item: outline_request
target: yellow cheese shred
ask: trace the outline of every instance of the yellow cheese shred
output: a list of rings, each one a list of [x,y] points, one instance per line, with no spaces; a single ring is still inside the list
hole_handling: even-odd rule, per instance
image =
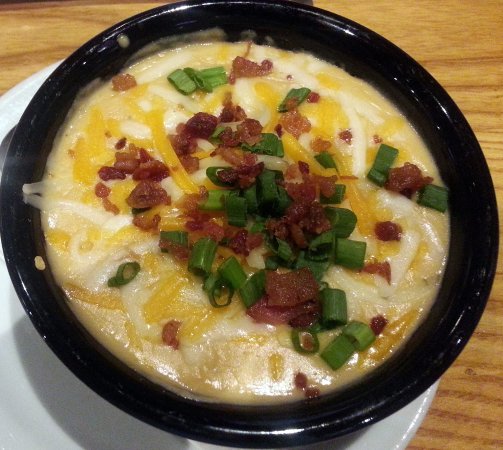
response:
[[[163,112],[159,110],[154,110],[146,114],[146,122],[150,127],[153,137],[154,146],[161,154],[165,164],[169,167],[170,173],[178,187],[183,190],[185,194],[198,193],[199,191],[198,187],[191,179],[180,161],[166,135],[164,127],[163,116]]]

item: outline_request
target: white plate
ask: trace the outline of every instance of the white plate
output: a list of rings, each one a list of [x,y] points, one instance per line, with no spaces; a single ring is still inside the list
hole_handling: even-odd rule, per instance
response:
[[[7,450],[99,449],[122,450],[150,449],[213,450],[225,448],[192,441],[175,436],[152,427],[128,415],[101,398],[76,378],[54,355],[39,336],[21,306],[12,286],[4,262],[0,262],[0,449]],[[393,415],[354,434],[328,442],[301,448],[305,450],[325,450],[339,448],[350,450],[399,450],[405,448],[419,427],[427,412],[437,389],[438,382],[414,401]],[[35,74],[15,87],[0,98],[0,141],[17,122],[35,92],[57,65],[53,65]]]

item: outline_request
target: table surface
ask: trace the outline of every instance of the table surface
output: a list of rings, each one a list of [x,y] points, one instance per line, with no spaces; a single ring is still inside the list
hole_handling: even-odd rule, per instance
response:
[[[503,0],[497,0],[418,0],[338,0],[314,0],[315,5],[353,20],[373,30],[395,43],[425,67],[443,86],[457,103],[475,132],[490,167],[499,205],[503,203]],[[437,395],[425,420],[410,444],[408,449],[489,449],[503,448],[503,313],[503,277],[500,257],[495,281],[487,307],[473,336],[457,360],[441,379]],[[164,3],[126,0],[91,1],[77,0],[36,2],[3,0],[0,5],[0,27],[2,38],[0,49],[0,95],[37,71],[67,56],[94,35],[120,20]]]

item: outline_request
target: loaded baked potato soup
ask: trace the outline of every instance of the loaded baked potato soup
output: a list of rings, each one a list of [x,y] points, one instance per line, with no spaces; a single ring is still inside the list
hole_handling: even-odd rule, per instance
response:
[[[402,113],[370,85],[313,56],[244,42],[232,43],[212,39],[163,47],[138,58],[112,79],[93,83],[78,97],[55,142],[42,182],[24,186],[25,199],[41,210],[49,266],[78,318],[97,340],[124,362],[153,381],[188,397],[235,403],[268,403],[318,396],[353,381],[385,361],[409,338],[433,303],[443,274],[449,238],[448,194],[427,148]]]

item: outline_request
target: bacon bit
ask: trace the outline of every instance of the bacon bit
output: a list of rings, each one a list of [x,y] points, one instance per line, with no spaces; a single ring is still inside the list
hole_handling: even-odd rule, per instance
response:
[[[373,142],[376,144],[382,143],[383,141],[383,140],[379,135],[375,134],[373,137]]]
[[[279,273],[275,271],[266,271],[266,277],[265,290],[268,297],[268,306],[294,306],[316,298],[318,290],[318,284],[311,271],[305,267],[300,269],[284,273]]]
[[[310,131],[311,127],[310,121],[305,117],[300,114],[297,110],[292,110],[294,111],[289,111],[283,114],[280,119],[280,123],[284,129],[298,139],[301,134]]]
[[[126,144],[127,140],[125,137],[123,137],[117,141],[115,145],[115,149],[120,150],[124,148]]]
[[[185,154],[189,154],[194,153],[197,147],[197,143],[196,140],[184,132],[185,125],[181,124],[182,125],[177,127],[177,134],[168,136],[171,144],[175,152],[179,156]]]
[[[308,385],[308,381],[307,377],[304,373],[300,372],[297,372],[294,377],[294,385],[297,389],[301,389],[302,390],[306,389]]]
[[[345,142],[349,145],[351,145],[353,136],[351,131],[348,128],[347,130],[341,131],[339,134],[339,139],[340,139]]]
[[[240,149],[234,148],[222,147],[218,147],[215,151],[217,155],[221,156],[224,160],[233,166],[238,167],[242,165],[248,166],[252,166],[257,164],[257,156],[254,154],[249,152],[245,152]]]
[[[309,399],[316,398],[320,396],[320,391],[318,388],[314,387],[309,387],[304,391],[305,393],[305,397]]]
[[[191,174],[195,172],[199,169],[199,158],[188,155],[180,155],[179,159],[182,165],[189,174]]]
[[[151,180],[141,180],[126,199],[128,205],[133,208],[147,208],[163,204],[168,205],[171,203],[171,199],[159,183]]]
[[[291,324],[297,317],[302,316],[306,317],[310,316],[312,320],[305,326],[310,326],[318,320],[320,315],[320,306],[318,301],[310,301],[290,307],[272,306],[268,306],[267,294],[265,296],[249,308],[247,310],[247,314],[259,323],[265,323],[273,325],[286,324]]]
[[[101,180],[106,181],[117,179],[123,180],[126,178],[126,174],[120,170],[115,168],[115,167],[106,166],[102,166],[98,171],[98,175]]]
[[[133,224],[144,231],[158,232],[159,225],[161,217],[157,214],[152,216],[148,214],[136,214],[133,219]]]
[[[338,178],[337,176],[333,176],[327,177],[316,175],[312,175],[313,180],[318,187],[321,194],[326,197],[330,197],[334,195],[336,189],[335,185]]]
[[[368,263],[363,267],[362,272],[379,275],[384,278],[389,285],[391,282],[391,268],[389,262],[385,260],[385,262],[378,263],[380,262]]]
[[[131,152],[115,152],[115,159],[114,168],[119,170],[126,174],[132,174],[137,168],[140,164],[140,160],[136,158],[136,155]]]
[[[192,137],[197,138],[207,139],[211,136],[215,129],[218,123],[218,118],[210,114],[202,112],[198,112],[186,122],[184,131]]]
[[[289,230],[290,236],[293,241],[298,248],[303,249],[308,247],[308,242],[301,227],[299,225],[295,224],[290,224]]]
[[[388,321],[385,317],[381,315],[376,315],[378,316],[373,317],[370,322],[370,327],[376,336],[380,334],[381,334],[388,322]]]
[[[169,169],[165,164],[158,160],[151,160],[141,164],[133,171],[132,178],[135,180],[149,180],[159,182],[165,178],[169,175]]]
[[[275,127],[274,130],[276,133],[278,137],[282,137],[283,133],[282,125],[278,123]]]
[[[117,75],[112,78],[112,89],[115,91],[125,91],[135,87],[137,84],[135,77],[131,75],[126,73],[127,74],[121,74]]]
[[[217,243],[221,241],[225,236],[225,231],[223,227],[215,222],[206,217],[205,219],[186,221],[185,227],[188,231],[197,233],[197,235],[209,237]]]
[[[382,241],[400,241],[402,233],[402,229],[400,225],[396,223],[389,221],[379,222],[375,223],[374,231],[377,238]]]
[[[261,133],[263,128],[260,122],[254,119],[246,118],[244,121],[237,125],[236,133],[236,137],[239,141],[239,143],[246,143],[250,145],[254,145],[262,139]]]
[[[95,195],[100,198],[104,198],[106,197],[110,194],[111,190],[111,189],[101,182],[98,182],[95,186]]]
[[[298,161],[298,164],[299,170],[302,175],[306,175],[309,174],[309,165],[306,163],[302,161]]]
[[[228,247],[232,250],[237,254],[243,254],[244,256],[248,256],[251,250],[261,245],[263,241],[262,235],[257,233],[250,233],[245,229],[240,229],[228,240]]]
[[[179,329],[182,324],[180,321],[174,320],[170,320],[163,326],[162,333],[162,341],[167,345],[171,347],[176,351],[179,347],[180,343],[177,336]]]
[[[105,197],[103,198],[102,199],[102,203],[105,210],[110,212],[114,214],[114,215],[118,215],[120,213],[120,209],[106,197]]]
[[[388,179],[384,186],[388,190],[397,192],[409,198],[416,192],[433,181],[433,178],[429,177],[423,177],[421,170],[416,165],[406,162],[404,166],[390,169],[389,172]]]
[[[169,240],[163,239],[161,238],[159,242],[159,246],[161,250],[165,250],[172,254],[176,259],[184,261],[188,260],[190,252],[187,247],[176,243]]]
[[[270,60],[264,60],[259,64],[253,61],[247,59],[240,56],[237,56],[232,63],[232,67],[230,76],[229,76],[231,84],[233,84],[237,78],[265,76],[272,72],[273,64]]]
[[[243,121],[247,117],[246,113],[242,107],[233,104],[231,94],[229,91],[225,96],[223,102],[223,108],[218,118],[219,122],[227,123],[232,122],[236,122]]]
[[[200,186],[198,194],[187,194],[183,195],[179,201],[177,202],[177,206],[184,211],[185,215],[192,216],[193,213],[202,214],[198,207],[200,203],[205,202],[208,196],[208,191],[204,186]]]
[[[287,80],[292,80],[293,78],[294,77],[290,74],[289,73],[286,77]]]
[[[311,203],[315,201],[317,192],[316,191],[316,186],[309,178],[301,183],[293,183],[289,182],[285,183],[285,188],[288,194],[295,202],[302,203]],[[301,172],[300,166],[298,171]]]
[[[307,98],[307,102],[310,103],[318,103],[320,99],[320,95],[318,93],[314,92],[310,92],[310,93]]]
[[[316,137],[315,139],[310,142],[310,148],[314,151],[320,153],[328,150],[331,146],[331,142],[327,140],[325,140],[320,137]]]

